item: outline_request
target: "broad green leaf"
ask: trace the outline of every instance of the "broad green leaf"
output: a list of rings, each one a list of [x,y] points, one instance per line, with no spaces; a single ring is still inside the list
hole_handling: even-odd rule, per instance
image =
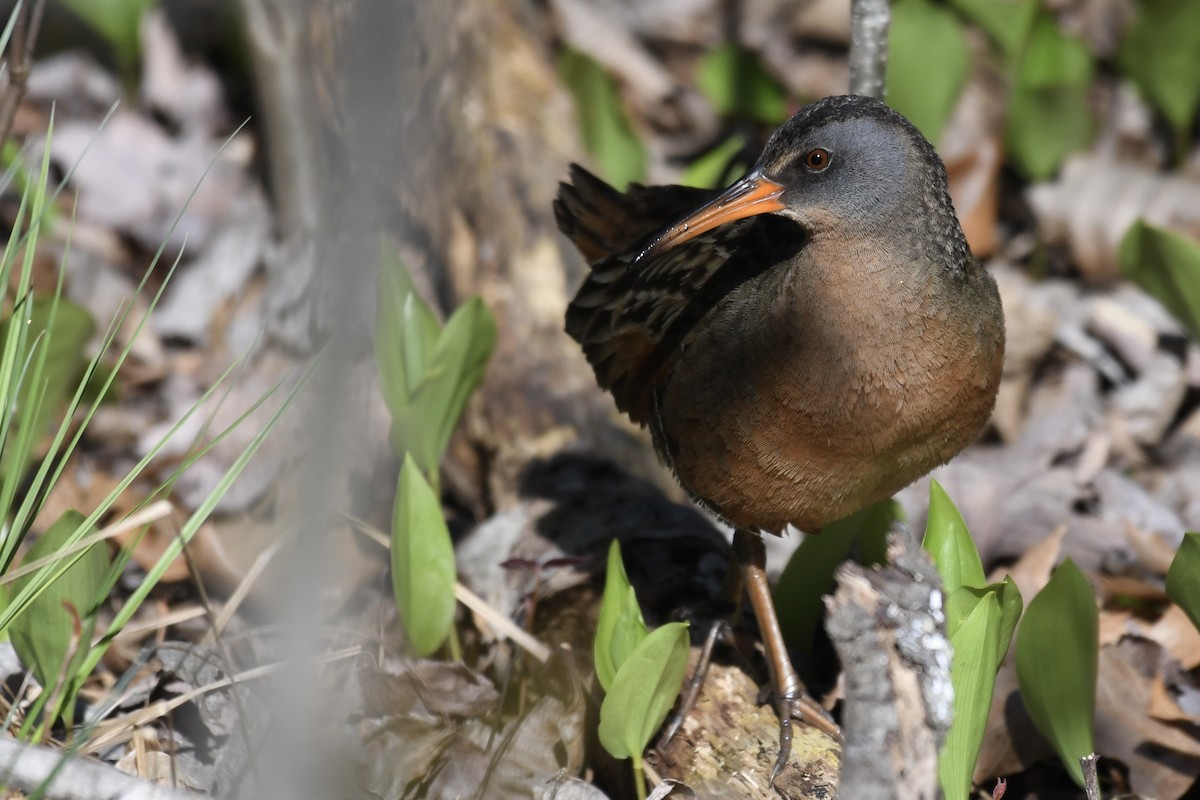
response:
[[[1137,16],[1117,54],[1117,64],[1134,82],[1145,97],[1160,109],[1181,137],[1192,127],[1200,101],[1200,28],[1200,3],[1195,0],[1141,0],[1134,6]]]
[[[471,298],[455,312],[442,330],[432,354],[425,380],[419,385],[413,399],[413,407],[419,427],[409,433],[409,439],[419,445],[425,461],[419,465],[431,474],[437,467],[469,398],[482,381],[496,341],[497,331],[493,316],[485,304],[479,298]]]
[[[434,474],[469,397],[482,380],[498,334],[491,312],[479,299],[472,299],[459,308],[442,329],[428,306],[420,299],[403,264],[386,253],[380,274],[375,349],[382,390],[392,416],[391,443],[398,456],[410,452],[425,474]]]
[[[63,0],[64,4],[106,40],[123,71],[129,72],[136,64],[140,49],[140,26],[143,15],[155,5],[156,0]]]
[[[822,597],[834,586],[834,570],[850,555],[857,544],[863,552],[865,562],[876,563],[882,560],[883,550],[877,545],[885,540],[886,534],[896,520],[904,519],[899,503],[888,499],[872,505],[843,519],[825,526],[818,535],[807,536],[792,554],[773,590],[773,599],[784,636],[789,644],[804,653],[810,653],[823,608]]]
[[[392,566],[393,588],[399,613],[405,625],[409,643],[418,657],[425,657],[437,650],[449,635],[454,616],[456,570],[452,543],[439,501],[411,456],[406,455],[399,477],[392,524]]]
[[[965,16],[978,25],[999,44],[1005,55],[1011,58],[1019,53],[1028,35],[1030,25],[1038,8],[1037,0],[951,0],[953,6]]]
[[[996,674],[1006,655],[1021,611],[1022,600],[1015,584],[1007,577],[1004,582],[981,588],[962,586],[948,594],[946,600],[947,633],[954,652],[951,675],[954,692],[954,720],[940,754],[939,776],[946,800],[967,800],[972,776],[982,743],[994,690]]]
[[[599,737],[606,750],[617,759],[641,754],[675,702],[683,681],[689,652],[689,638],[686,623],[668,623],[652,632],[634,650],[618,671],[603,701],[600,714]]]
[[[1023,172],[1033,179],[1044,179],[1053,174],[1067,155],[1085,147],[1092,137],[1094,126],[1088,95],[1094,68],[1090,53],[1080,40],[1063,34],[1050,14],[1042,11],[1033,23],[1030,37],[1015,78],[1005,124],[1005,137],[1008,153]]]
[[[984,587],[985,579],[982,564],[976,547],[957,508],[938,482],[933,480],[930,489],[930,503],[926,530],[922,545],[932,558],[942,580],[944,594],[949,595],[961,586]]]
[[[999,584],[992,584],[987,588],[994,591],[1000,602],[1002,614],[1000,635],[998,641],[999,649],[996,655],[997,666],[1005,660],[1023,610],[1023,600],[1018,587],[1010,576],[1006,576],[1003,582]]]
[[[786,91],[782,84],[767,71],[755,55],[734,44],[724,44],[711,51],[700,63],[696,77],[697,88],[711,101],[720,116],[751,119],[773,127],[782,124],[787,118]]]
[[[898,0],[893,5],[889,39],[889,56],[887,74],[887,103],[904,115],[932,142],[937,142],[969,74],[970,55],[964,29],[957,16],[947,9],[928,0]]]
[[[1196,628],[1200,631],[1200,533],[1188,532],[1185,536],[1171,564],[1166,581],[1166,590],[1169,597],[1185,612]]]
[[[1081,787],[1083,779],[1079,758],[1094,751],[1094,720],[1098,650],[1098,611],[1091,587],[1081,571],[1068,559],[1061,564],[1045,587],[1030,603],[1017,635],[1015,657],[1018,681],[1023,702],[1037,728],[1054,747],[1066,769]]]
[[[646,156],[644,146],[634,133],[624,110],[616,82],[599,63],[580,51],[567,48],[559,60],[559,75],[574,97],[585,147],[595,160],[602,175],[612,184],[622,187],[631,182],[643,180],[646,172]]]
[[[1200,341],[1200,246],[1195,241],[1170,231],[1149,226],[1141,219],[1132,225],[1123,238],[1118,251],[1118,259],[1122,274],[1139,285],[1163,304],[1190,333],[1193,338]]]
[[[94,331],[94,325],[88,312],[80,306],[60,298],[49,297],[34,299],[27,316],[19,312],[18,320],[23,323],[24,343],[16,358],[22,366],[19,376],[20,384],[13,430],[7,431],[7,443],[2,460],[4,474],[24,470],[30,458],[29,448],[13,447],[13,437],[20,431],[27,429],[29,444],[34,444],[47,433],[55,416],[61,414],[84,370],[86,346]],[[5,340],[14,330],[11,316],[0,326],[0,341]]]
[[[939,777],[946,800],[968,800],[973,771],[981,747],[999,663],[995,658],[997,641],[1001,635],[1002,609],[998,599],[992,591],[974,595],[968,587],[961,587],[951,597],[970,597],[972,609],[949,638],[953,649],[951,676],[954,691],[953,722],[939,755]]]
[[[735,161],[746,145],[745,138],[735,134],[691,163],[680,178],[681,185],[703,188],[718,188],[726,185],[729,181],[745,172],[749,165]]]
[[[390,411],[395,414],[410,403],[412,393],[425,374],[429,355],[438,340],[440,327],[434,314],[418,295],[407,269],[390,244],[385,242],[382,251],[378,283],[375,337],[375,354],[383,393]]]
[[[647,636],[647,629],[632,586],[623,567],[618,540],[611,542],[608,557],[605,586],[594,644],[594,660],[598,678],[605,691],[609,690],[621,666]]]
[[[62,671],[72,642],[78,635],[82,640],[74,660],[80,661],[87,652],[95,622],[95,609],[104,598],[104,586],[110,564],[105,543],[97,543],[83,551],[71,565],[41,591],[12,621],[8,628],[12,643],[22,663],[30,669],[40,684],[48,691],[56,684],[61,674],[70,677],[73,670]],[[69,509],[35,541],[25,556],[26,563],[54,554],[64,547],[86,520],[82,514]],[[50,565],[13,582],[11,591],[16,595],[28,586],[45,580],[58,565]],[[74,610],[83,626],[81,631],[76,630],[75,617],[67,608],[68,603]],[[65,556],[67,561],[76,556]],[[94,533],[93,527],[85,533]]]

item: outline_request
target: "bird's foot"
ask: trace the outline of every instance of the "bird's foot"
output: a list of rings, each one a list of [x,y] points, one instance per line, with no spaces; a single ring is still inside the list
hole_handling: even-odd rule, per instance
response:
[[[797,682],[785,691],[773,692],[773,703],[780,722],[780,731],[779,752],[770,775],[772,785],[784,769],[790,756],[793,735],[792,720],[809,725],[827,734],[838,742],[843,743],[841,729],[824,708],[811,698]]]

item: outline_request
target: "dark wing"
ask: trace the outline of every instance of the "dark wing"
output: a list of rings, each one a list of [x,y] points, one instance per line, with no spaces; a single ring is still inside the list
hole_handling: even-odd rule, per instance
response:
[[[649,422],[655,385],[668,370],[684,336],[732,287],[767,267],[756,247],[739,246],[758,238],[754,232],[764,225],[761,219],[749,219],[722,226],[630,267],[631,263],[650,238],[713,197],[716,192],[677,186],[644,187],[636,184],[623,194],[576,165],[572,167],[570,184],[562,184],[554,206],[559,227],[591,263],[591,271],[566,313],[566,331],[581,345],[596,374],[600,386],[613,394],[618,407],[640,425]]]

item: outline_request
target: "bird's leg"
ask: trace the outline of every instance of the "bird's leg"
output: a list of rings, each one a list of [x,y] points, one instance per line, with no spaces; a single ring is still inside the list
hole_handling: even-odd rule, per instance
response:
[[[807,697],[803,684],[791,664],[773,603],[765,570],[765,545],[760,535],[738,528],[734,533],[733,544],[734,555],[758,623],[765,648],[775,706],[780,720],[780,751],[770,776],[772,784],[786,764],[790,753],[792,737],[791,720],[794,715],[837,738],[841,738],[839,728],[826,717],[823,710]]]

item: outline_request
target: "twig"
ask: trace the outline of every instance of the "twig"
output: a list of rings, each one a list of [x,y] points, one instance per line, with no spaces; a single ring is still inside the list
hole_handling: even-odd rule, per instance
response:
[[[937,755],[951,719],[952,695],[949,673],[952,652],[944,631],[940,579],[927,554],[908,535],[889,535],[888,566],[869,570],[853,563],[843,564],[836,572],[838,587],[833,597],[825,599],[829,614],[827,630],[844,667],[846,699],[843,727],[845,742],[838,796],[863,800],[930,800],[938,796]]]
[[[849,56],[850,79],[849,84],[849,93],[877,98],[881,100],[885,99],[885,82],[887,59],[887,39],[890,20],[889,0],[852,0],[851,41]]]
[[[1096,764],[1099,758],[1097,754],[1093,753],[1080,758],[1080,762],[1083,773],[1085,793],[1088,800],[1100,800],[1101,796],[1098,784],[1097,768]]]
[[[0,99],[0,147],[8,139],[21,101],[26,93],[32,54],[40,27],[45,0],[35,0],[35,2],[24,2],[19,7],[6,61],[2,89],[3,95]]]
[[[5,737],[0,739],[0,783],[27,794],[37,793],[55,800],[101,800],[118,797],[128,800],[195,800],[199,795],[180,791],[153,784],[104,764],[87,760],[56,749],[23,744]]]

